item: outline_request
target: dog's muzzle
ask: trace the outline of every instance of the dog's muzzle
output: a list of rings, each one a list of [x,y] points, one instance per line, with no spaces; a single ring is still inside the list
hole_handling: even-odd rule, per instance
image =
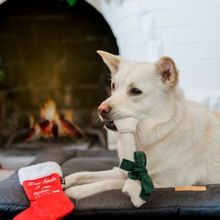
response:
[[[111,120],[110,119],[110,113],[112,109],[109,105],[105,104],[101,104],[98,108],[98,110],[99,114],[102,119],[102,120],[104,123],[106,128],[114,131],[117,131],[117,129],[113,121]]]

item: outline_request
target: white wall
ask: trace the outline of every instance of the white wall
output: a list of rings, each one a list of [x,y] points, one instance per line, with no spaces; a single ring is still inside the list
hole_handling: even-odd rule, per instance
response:
[[[155,13],[162,35],[164,50],[164,54],[172,57],[176,62],[180,71],[180,84],[185,90],[186,97],[207,104],[211,108],[220,110],[220,39],[220,1],[216,0],[156,0],[147,2],[151,2],[151,6]]]
[[[164,55],[168,55],[174,59],[180,72],[180,85],[184,90],[187,98],[197,101],[206,105],[213,109],[220,109],[220,15],[220,0],[87,0],[87,2],[94,6],[98,11],[102,13],[112,29],[117,41],[121,55],[128,59],[136,61],[155,61]]]
[[[0,4],[1,4],[7,0],[0,0]]]

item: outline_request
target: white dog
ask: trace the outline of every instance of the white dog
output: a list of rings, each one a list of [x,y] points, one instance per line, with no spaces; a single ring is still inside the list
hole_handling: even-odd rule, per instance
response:
[[[126,60],[121,57],[102,51],[98,51],[104,61],[111,71],[112,82],[111,83],[112,95],[101,104],[98,108],[99,116],[104,123],[106,128],[117,131],[114,120],[130,117],[137,119],[137,129],[135,133],[135,140],[138,150],[142,150],[147,156],[147,169],[155,187],[173,187],[187,185],[202,185],[216,183],[220,183],[220,113],[214,112],[197,103],[185,99],[184,93],[178,84],[178,70],[173,60],[168,57],[162,57],[157,63],[143,63],[133,62]],[[67,188],[65,192],[67,196],[78,199],[102,191],[114,189],[122,189],[127,178],[124,172],[119,168],[113,168],[113,170],[93,172],[81,172],[72,174],[66,177]],[[118,150],[119,159],[123,160],[123,151]]]

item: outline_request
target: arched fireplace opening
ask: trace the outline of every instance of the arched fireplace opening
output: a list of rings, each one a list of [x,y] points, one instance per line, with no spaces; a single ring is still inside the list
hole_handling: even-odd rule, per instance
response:
[[[57,0],[9,0],[0,5],[0,56],[1,60],[0,69],[4,74],[0,82],[0,145],[10,147],[18,136],[19,132],[30,127],[29,115],[33,116],[35,120],[39,120],[40,114],[39,108],[49,99],[55,101],[58,112],[63,115],[70,109],[74,110],[73,118],[74,122],[82,129],[91,128],[100,129],[103,133],[102,125],[97,122],[96,118],[93,114],[94,109],[109,95],[109,83],[106,75],[109,71],[95,50],[105,50],[118,55],[118,49],[116,40],[108,24],[100,13],[85,1],[79,0],[71,7],[65,0],[61,1]]]

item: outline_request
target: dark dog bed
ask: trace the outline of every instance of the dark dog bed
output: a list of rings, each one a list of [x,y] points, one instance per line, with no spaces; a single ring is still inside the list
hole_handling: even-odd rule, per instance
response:
[[[170,216],[177,217],[216,217],[220,216],[220,185],[207,185],[207,191],[203,192],[192,192],[188,191],[180,192],[175,192],[174,188],[163,188],[157,189],[150,195],[150,201],[147,202],[139,208],[134,207],[129,197],[125,195],[119,190],[111,190],[99,193],[77,200],[72,199],[72,201],[75,205],[75,209],[64,219],[76,219],[76,216],[80,216],[84,217],[88,216],[134,216],[163,217]],[[61,147],[56,147],[50,149],[44,150],[30,165],[48,161],[54,161],[60,164],[64,176],[68,175],[74,172],[83,171],[96,171],[110,169],[119,165],[116,151],[103,148],[92,148],[85,150],[63,148]],[[28,208],[30,204],[22,187],[19,183],[17,172],[7,179],[0,181],[0,213],[1,219],[11,219],[19,213]]]

